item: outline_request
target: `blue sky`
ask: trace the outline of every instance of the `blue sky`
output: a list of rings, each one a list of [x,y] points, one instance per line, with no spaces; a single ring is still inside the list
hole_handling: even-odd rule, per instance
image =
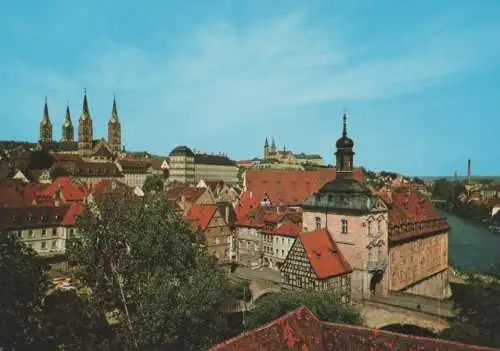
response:
[[[341,111],[346,108],[349,114],[349,133],[355,139],[356,163],[374,170],[389,170],[415,175],[465,174],[467,158],[472,158],[474,174],[500,175],[500,165],[497,161],[500,120],[500,0],[446,0],[393,1],[380,0],[318,1],[221,0],[205,1],[125,1],[89,0],[82,2],[63,0],[37,1],[6,1],[0,13],[0,139],[37,140],[44,99],[47,94],[55,138],[59,138],[67,99],[70,105],[75,125],[80,112],[83,89],[87,89],[96,137],[105,136],[114,91],[117,98],[125,146],[130,150],[146,150],[165,155],[176,145],[183,144],[209,152],[227,152],[233,159],[243,159],[261,155],[265,136],[275,136],[278,147],[323,155],[327,163],[333,163],[334,144],[341,131]]]

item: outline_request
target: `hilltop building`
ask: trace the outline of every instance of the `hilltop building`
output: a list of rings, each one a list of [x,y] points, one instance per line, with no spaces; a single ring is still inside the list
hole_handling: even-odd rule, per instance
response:
[[[66,105],[65,119],[62,125],[62,136],[59,142],[53,139],[53,125],[50,118],[47,97],[45,100],[43,116],[40,124],[39,147],[50,152],[76,154],[88,160],[100,161],[113,159],[119,156],[122,150],[121,129],[121,125],[118,114],[116,100],[113,96],[111,115],[108,124],[108,134],[107,139],[94,139],[93,122],[89,107],[86,91],[83,98],[82,109],[78,123],[78,141],[74,137],[74,127],[72,122],[69,104]]]
[[[277,163],[291,165],[303,164],[318,165],[324,165],[323,160],[321,156],[317,154],[309,154],[301,153],[295,154],[291,151],[286,149],[286,146],[283,146],[283,150],[278,150],[273,136],[271,146],[269,146],[268,138],[266,137],[264,145],[264,156],[263,163]]]

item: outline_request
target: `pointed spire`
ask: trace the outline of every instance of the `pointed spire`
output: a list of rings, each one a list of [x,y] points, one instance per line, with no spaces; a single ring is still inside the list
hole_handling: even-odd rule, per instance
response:
[[[48,103],[47,96],[45,96],[45,102],[44,106],[43,121],[46,122],[50,122],[48,107]]]
[[[89,109],[88,104],[86,90],[86,88],[84,88],[84,94],[82,110],[82,117],[90,117]]]
[[[66,118],[65,116],[66,121],[72,122],[71,121],[71,117],[69,105],[69,101],[67,101],[66,114]]]
[[[343,120],[343,131],[342,135],[343,137],[347,137],[347,113],[346,109],[344,109]]]
[[[114,122],[118,121],[118,116],[116,100],[115,93],[113,93],[113,101],[112,110],[111,121]]]
[[[265,141],[264,147],[266,148],[269,147],[268,139],[266,136]]]
[[[276,145],[274,135],[272,138],[272,148],[276,148]]]

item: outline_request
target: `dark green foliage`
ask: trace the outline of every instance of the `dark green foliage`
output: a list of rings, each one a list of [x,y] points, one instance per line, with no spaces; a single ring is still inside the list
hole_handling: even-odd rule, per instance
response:
[[[8,233],[0,233],[0,347],[9,350],[13,348],[26,350],[34,343],[39,330],[39,319],[41,311],[42,301],[48,285],[46,273],[48,267],[42,264],[34,251],[19,241],[16,236]]]
[[[248,329],[252,329],[270,322],[280,317],[298,307],[304,305],[308,308],[322,321],[362,325],[363,321],[362,317],[359,311],[340,302],[338,296],[329,292],[305,291],[285,291],[279,293],[275,293],[264,296],[256,301],[254,307],[250,313],[247,322]]]
[[[118,327],[121,337],[130,349],[200,350],[219,341],[218,336],[226,328],[224,316],[220,311],[222,304],[228,297],[228,280],[226,276],[200,246],[186,222],[175,213],[169,203],[161,197],[133,202],[127,202],[109,196],[97,204],[98,216],[86,210],[80,226],[80,238],[69,241],[68,250],[70,257],[79,267],[75,273],[92,291],[91,300],[100,311],[117,310]]]
[[[76,350],[105,350],[109,349],[112,336],[112,331],[102,312],[95,310],[86,297],[77,295],[74,291],[56,291],[46,297],[41,320],[41,341],[38,343],[40,348],[53,350],[57,349]]]
[[[71,176],[71,174],[68,170],[64,169],[66,168],[58,167],[57,166],[50,169],[50,171],[49,176],[50,174],[50,178],[53,182],[56,178],[60,177]]]
[[[245,280],[236,280],[231,283],[229,287],[229,295],[238,300],[243,300],[247,302],[249,302],[252,298],[249,281]]]
[[[164,177],[161,175],[148,175],[146,178],[142,188],[146,192],[150,192],[154,191],[155,192],[159,192],[163,191],[164,185]]]
[[[462,286],[458,286],[454,289],[452,297],[457,318],[450,328],[446,330],[442,333],[441,337],[469,344],[474,344],[500,348],[500,283],[497,278],[500,278],[500,265],[496,265],[490,272],[490,276],[498,280],[486,280],[471,274],[468,279],[468,284]]]
[[[40,150],[42,151],[31,151],[28,166],[27,168],[30,169],[37,170],[48,169],[52,167],[53,163],[53,159],[46,151]]]
[[[432,197],[435,199],[439,199],[448,201],[449,203],[453,203],[456,201],[457,197],[460,193],[464,191],[463,185],[458,182],[450,181],[444,178],[435,181],[432,190]]]

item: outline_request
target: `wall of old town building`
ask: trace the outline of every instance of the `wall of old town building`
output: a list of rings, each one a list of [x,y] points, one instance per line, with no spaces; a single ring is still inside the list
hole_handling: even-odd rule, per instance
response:
[[[390,291],[400,291],[437,298],[443,298],[449,294],[448,287],[448,232],[415,240],[391,247],[389,253]]]
[[[237,242],[237,262],[243,265],[252,267],[260,265],[260,257],[262,250],[261,242],[260,237],[260,232],[259,228],[252,227],[248,227],[240,226],[235,229],[235,239]]]
[[[228,183],[238,183],[238,178],[237,176],[238,172],[238,168],[233,165],[224,165],[202,164],[195,164],[195,183],[199,183],[198,182],[203,179],[216,180],[221,180]]]
[[[232,244],[232,233],[230,229],[227,225],[224,220],[217,210],[215,214],[211,220],[208,226],[204,232],[207,242],[207,249],[210,254],[215,254],[218,258],[220,262],[229,262],[231,258],[232,254],[231,246]]]
[[[369,257],[369,251],[367,247],[372,240],[371,236],[379,232],[383,244],[380,251],[380,260],[387,263],[389,255],[388,248],[388,217],[387,212],[382,212],[365,215],[359,215],[318,212],[310,211],[304,211],[303,216],[303,227],[304,231],[312,231],[316,229],[316,218],[320,218],[320,227],[328,229],[334,241],[342,252],[353,269],[352,278],[352,298],[356,300],[363,298],[369,298],[371,295],[371,283],[373,275],[368,269]],[[378,286],[377,291],[383,295],[387,295],[389,286],[387,268],[383,274]],[[342,233],[342,220],[346,218],[348,225],[348,234]],[[377,248],[372,248],[372,260],[377,252]],[[377,224],[380,220],[380,232]]]

